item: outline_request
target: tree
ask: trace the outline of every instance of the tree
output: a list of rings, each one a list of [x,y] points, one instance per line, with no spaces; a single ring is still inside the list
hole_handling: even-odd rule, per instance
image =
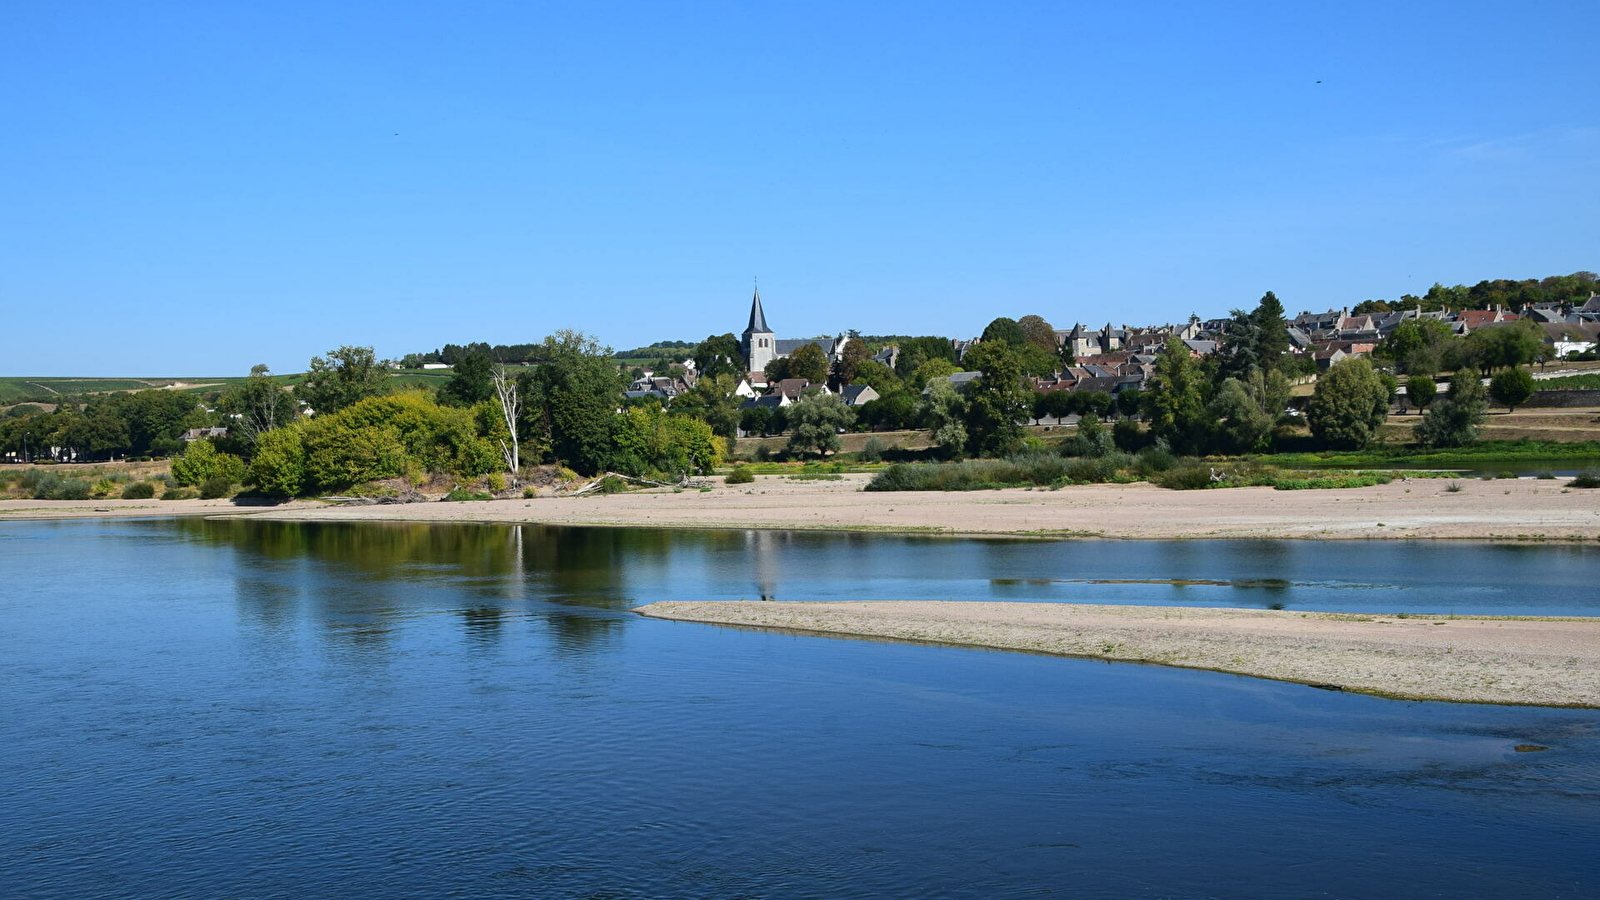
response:
[[[1057,355],[1059,345],[1056,336],[1055,330],[1051,324],[1041,316],[1029,314],[1019,318],[1018,323],[1022,330],[1027,343],[1037,347],[1053,357]]]
[[[1519,320],[1511,323],[1480,328],[1468,335],[1467,342],[1474,352],[1476,364],[1485,375],[1494,369],[1527,365],[1536,359],[1543,348],[1543,333],[1536,323],[1526,320]]]
[[[694,347],[693,356],[700,376],[712,378],[724,375],[742,378],[748,370],[748,364],[743,355],[739,341],[731,332],[720,335],[711,335]]]
[[[982,333],[980,340],[985,343],[994,342],[1001,342],[1016,348],[1029,342],[1023,328],[1017,321],[1007,317],[1000,317],[993,320],[987,325]]]
[[[540,352],[544,362],[534,370],[530,403],[540,430],[554,458],[582,474],[591,475],[609,468],[612,424],[622,386],[620,376],[610,361],[610,350],[582,332],[562,330],[546,338]]]
[[[1206,410],[1207,378],[1181,339],[1174,336],[1167,339],[1157,359],[1155,371],[1148,383],[1142,398],[1153,434],[1179,452],[1196,452],[1203,446],[1209,423]]]
[[[827,355],[817,344],[809,343],[803,345],[787,358],[787,370],[786,377],[803,379],[812,384],[824,384],[827,380],[830,367]]]
[[[491,371],[491,381],[506,430],[506,436],[497,440],[509,471],[514,474],[520,471],[520,438],[518,432],[521,405],[519,381],[510,376],[504,364],[496,364]]]
[[[673,413],[692,417],[707,423],[716,434],[728,439],[736,438],[740,420],[740,399],[734,392],[737,386],[736,376],[729,374],[721,374],[714,377],[700,376],[694,389],[673,399],[671,407]]]
[[[976,455],[999,456],[1013,451],[1020,445],[1022,434],[1019,422],[1027,418],[1030,406],[1029,391],[1025,386],[1021,357],[1012,346],[1002,340],[981,343],[967,352],[966,363],[984,376],[969,384],[966,392],[969,451]]]
[[[1431,375],[1443,368],[1450,346],[1456,341],[1447,324],[1434,319],[1409,319],[1400,323],[1382,340],[1374,351],[1375,356],[1393,361],[1401,373]]]
[[[463,355],[453,367],[453,376],[440,391],[440,401],[448,405],[470,407],[495,397],[494,364],[486,353],[474,350]]]
[[[248,454],[261,434],[294,421],[296,410],[293,395],[269,377],[269,368],[265,365],[255,365],[245,382],[229,388],[218,400],[218,409],[232,417],[229,437]]]
[[[181,457],[174,460],[171,467],[174,480],[181,485],[200,485],[213,478],[224,478],[231,485],[241,483],[246,475],[244,463],[239,457],[219,452],[210,440],[197,440],[189,443]]]
[[[1308,422],[1313,435],[1328,446],[1340,449],[1363,449],[1375,438],[1387,415],[1389,390],[1365,357],[1353,357],[1337,362],[1319,380],[1307,407]]]
[[[897,388],[882,394],[879,399],[867,402],[859,408],[857,418],[859,422],[875,430],[897,430],[913,428],[918,422],[920,410],[917,400],[906,390]]]
[[[1277,370],[1264,375],[1260,369],[1254,369],[1242,379],[1226,378],[1207,407],[1213,419],[1213,434],[1216,448],[1226,453],[1243,453],[1261,449],[1278,416],[1285,407],[1290,391],[1287,379]]]
[[[1412,375],[1406,382],[1407,401],[1420,412],[1426,409],[1434,399],[1437,393],[1437,385],[1432,375]]]
[[[249,472],[250,478],[264,493],[277,496],[298,496],[305,492],[305,454],[301,429],[296,423],[259,434]]]
[[[1421,421],[1414,428],[1415,439],[1425,447],[1456,447],[1468,445],[1477,439],[1478,428],[1487,410],[1484,389],[1479,378],[1470,369],[1456,372],[1451,380],[1449,393],[1433,402]]]
[[[1262,367],[1268,369],[1276,369],[1290,348],[1284,307],[1272,291],[1267,291],[1249,316],[1257,331],[1256,355]]]
[[[968,441],[966,422],[966,400],[948,379],[940,378],[929,383],[926,416],[930,424],[934,444],[949,458],[959,458],[963,453]]]
[[[911,375],[910,381],[912,387],[919,390],[936,381],[945,379],[949,376],[961,370],[954,362],[941,358],[933,358],[925,361],[917,367]]]
[[[1077,410],[1076,395],[1064,390],[1037,391],[1033,396],[1032,409],[1032,416],[1036,423],[1042,418],[1053,418],[1059,421]]]
[[[1507,407],[1510,412],[1529,399],[1535,391],[1535,382],[1531,374],[1521,368],[1507,368],[1495,374],[1489,386],[1488,393],[1496,402]]]
[[[1137,388],[1126,388],[1116,394],[1117,409],[1120,415],[1127,417],[1132,417],[1137,415],[1141,407],[1144,392]]]
[[[372,347],[346,346],[329,351],[326,357],[313,357],[305,381],[295,389],[297,397],[304,402],[319,416],[339,411],[369,397],[379,396],[389,392],[388,374],[378,365]]]
[[[872,362],[872,353],[863,342],[857,339],[851,339],[846,343],[834,368],[835,383],[842,385],[858,384],[862,368],[867,364]]]
[[[742,411],[739,427],[748,435],[755,436],[764,436],[769,434],[775,415],[774,411],[768,407],[756,406]]]
[[[839,395],[818,391],[803,396],[787,410],[792,432],[788,445],[790,450],[796,452],[814,451],[820,455],[840,449],[839,431],[851,427],[855,420],[855,412]]]

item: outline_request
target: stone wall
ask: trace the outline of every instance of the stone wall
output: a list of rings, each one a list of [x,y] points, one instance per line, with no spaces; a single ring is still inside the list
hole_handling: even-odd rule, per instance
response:
[[[1600,406],[1600,389],[1579,389],[1577,390],[1545,390],[1537,391],[1518,408],[1554,408],[1595,407]]]

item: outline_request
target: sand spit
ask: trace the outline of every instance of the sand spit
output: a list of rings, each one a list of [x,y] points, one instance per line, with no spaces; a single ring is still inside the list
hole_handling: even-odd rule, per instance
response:
[[[643,616],[689,622],[1046,653],[1214,670],[1397,698],[1549,706],[1600,707],[1600,618],[1432,617],[1230,609],[1007,602],[912,601],[818,602],[668,602],[654,603],[634,610]]]
[[[606,496],[285,510],[261,514],[267,518],[364,521],[452,521],[650,527],[799,529],[945,534],[1148,539],[1363,539],[1600,540],[1600,492],[1566,489],[1559,480],[1417,480],[1357,489],[1276,491],[1267,487],[1173,492],[1149,484],[1072,486],[1055,491],[1018,489],[963,492],[862,493],[867,475],[844,475],[837,481],[796,481],[783,476],[759,476],[752,485],[728,486],[713,478],[711,490],[633,492]]]

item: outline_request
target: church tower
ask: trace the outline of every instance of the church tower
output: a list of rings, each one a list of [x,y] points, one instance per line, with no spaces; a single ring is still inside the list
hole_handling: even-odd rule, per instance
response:
[[[741,349],[748,361],[750,371],[764,371],[767,365],[776,355],[776,346],[775,333],[767,326],[758,288],[753,297],[749,323],[741,338]]]

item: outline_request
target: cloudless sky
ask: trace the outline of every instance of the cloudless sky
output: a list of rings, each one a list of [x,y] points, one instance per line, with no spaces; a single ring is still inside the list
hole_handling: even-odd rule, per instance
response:
[[[1295,313],[1489,278],[1528,278],[1600,268],[1600,2],[1181,3],[940,3],[140,2],[17,0],[0,5],[0,375],[239,375],[259,361],[285,373],[338,344],[373,345],[381,357],[469,341],[532,342],[558,328],[584,329],[617,348],[743,329],[754,275],[780,338],[842,332],[974,335],[994,316],[1039,313],[1055,324],[1152,323],[1249,307],[1269,288]]]

